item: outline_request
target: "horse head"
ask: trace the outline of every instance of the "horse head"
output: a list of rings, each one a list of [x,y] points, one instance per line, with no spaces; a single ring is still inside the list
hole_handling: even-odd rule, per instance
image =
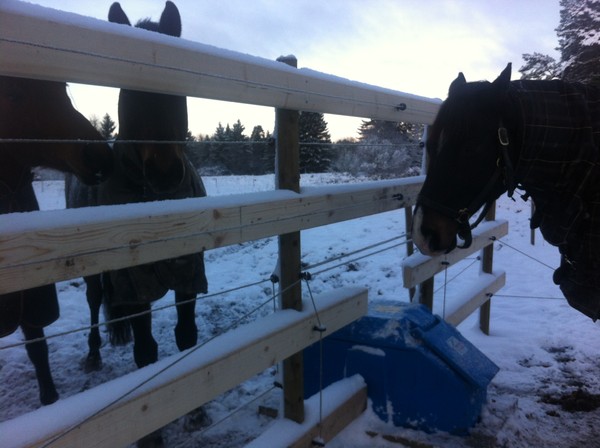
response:
[[[45,166],[75,174],[86,184],[94,185],[106,179],[111,172],[113,163],[112,152],[108,144],[97,142],[103,139],[97,130],[73,107],[66,90],[66,83],[0,76],[0,137],[7,139],[46,140],[58,140],[53,144],[29,142],[2,144],[2,149],[8,153],[15,164],[28,168],[36,166]]]
[[[434,122],[429,128],[426,146],[428,159],[427,175],[416,203],[412,233],[413,240],[422,253],[429,255],[437,255],[449,252],[457,246],[457,236],[464,240],[463,248],[471,245],[471,225],[468,220],[483,206],[490,204],[509,188],[510,194],[514,188],[508,142],[514,140],[514,117],[508,110],[508,92],[510,85],[511,67],[510,63],[494,82],[467,82],[462,73],[451,83],[448,97],[441,106]]]
[[[119,140],[130,140],[134,143],[126,143],[128,148],[134,148],[134,151],[124,151],[122,156],[127,158],[127,165],[138,167],[144,183],[156,193],[169,193],[175,191],[182,183],[186,175],[185,150],[185,142],[188,129],[186,97],[122,89],[119,98]],[[177,7],[168,0],[159,22],[153,22],[147,19],[137,22],[136,27],[176,37],[181,36],[181,19]],[[109,11],[109,21],[130,26],[130,22],[119,3],[114,2]]]

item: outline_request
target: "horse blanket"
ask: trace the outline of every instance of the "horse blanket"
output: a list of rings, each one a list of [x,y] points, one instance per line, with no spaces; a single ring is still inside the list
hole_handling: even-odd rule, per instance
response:
[[[533,200],[536,209],[531,221],[531,228],[539,228],[544,238],[559,249],[561,256],[561,264],[554,274],[554,282],[559,285],[570,305],[595,320],[600,317],[600,88],[586,85],[559,81],[515,81],[510,92],[520,114],[517,147],[521,149],[515,169],[515,179]]]
[[[193,254],[132,267],[105,272],[102,276],[102,280],[107,302],[114,305],[147,303],[162,298],[170,289],[188,295],[207,292],[208,288],[205,272],[203,252]],[[185,158],[186,174],[180,187],[171,193],[157,194],[146,186],[141,163],[135,150],[129,150],[128,145],[117,141],[114,146],[115,164],[113,173],[107,181],[97,186],[89,187],[80,184],[76,187],[67,186],[67,207],[79,207],[93,205],[112,205],[139,202],[145,202],[206,196],[206,191],[201,179],[190,161]],[[72,175],[68,182],[78,182]]]
[[[113,305],[154,301],[161,298],[171,289],[187,295],[206,293],[207,289],[203,253],[201,252],[175,258],[113,271],[104,274],[103,282],[108,295],[107,300]],[[116,169],[113,175],[99,188],[99,204],[119,204],[135,202],[144,202],[206,196],[206,191],[201,179],[189,160],[185,157],[186,175],[180,187],[168,194],[157,194],[145,186],[142,169],[136,152],[127,148],[128,144],[115,142]]]
[[[12,333],[22,324],[26,324],[31,327],[45,327],[57,320],[59,316],[59,307],[55,285],[51,284],[21,291],[0,295],[0,338]],[[14,189],[0,181],[0,213],[23,212],[39,210],[39,208],[32,185],[33,176],[28,168],[24,168],[19,184]]]

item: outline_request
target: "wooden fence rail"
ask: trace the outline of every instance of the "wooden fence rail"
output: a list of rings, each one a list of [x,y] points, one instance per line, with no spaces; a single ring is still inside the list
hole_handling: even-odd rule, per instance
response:
[[[423,179],[419,177],[369,183],[303,189],[300,194],[285,190],[220,197],[199,198],[151,203],[120,205],[102,207],[101,212],[91,214],[85,209],[75,209],[4,215],[0,215],[0,294],[39,285],[195,252],[200,248],[206,250],[291,232],[298,231],[401,208],[414,204]]]

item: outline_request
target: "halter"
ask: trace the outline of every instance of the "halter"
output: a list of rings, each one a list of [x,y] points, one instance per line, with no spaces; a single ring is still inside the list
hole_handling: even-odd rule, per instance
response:
[[[482,221],[489,210],[495,199],[489,199],[488,197],[500,179],[503,179],[506,187],[508,196],[512,198],[516,185],[513,166],[509,154],[509,148],[510,144],[507,130],[504,126],[501,120],[498,129],[499,154],[496,163],[496,170],[484,187],[466,208],[456,210],[432,200],[420,194],[417,202],[425,205],[455,220],[458,224],[458,235],[464,240],[464,244],[459,248],[468,248],[472,243],[472,235],[471,230],[478,226]],[[469,224],[469,218],[477,212],[481,206],[482,202],[484,204],[481,212],[473,224]]]

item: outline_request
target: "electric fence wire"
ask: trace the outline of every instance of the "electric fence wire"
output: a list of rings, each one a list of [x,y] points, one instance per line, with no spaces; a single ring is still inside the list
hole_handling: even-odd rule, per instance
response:
[[[72,334],[106,326],[133,318],[162,311],[202,299],[203,300],[221,296],[245,289],[273,281],[265,278],[257,281],[213,293],[190,299],[178,303],[168,304],[153,308],[149,310],[126,316],[109,320],[93,325],[85,326],[61,332],[56,333],[43,337],[1,346],[0,350],[8,349],[22,346],[32,343],[56,338]],[[342,259],[374,248],[404,237],[405,234],[364,247],[351,252],[326,259],[320,262],[308,266],[307,269],[313,269]],[[347,264],[379,253],[407,243],[403,242],[349,261],[336,265],[315,273],[315,275],[320,274]],[[267,303],[270,303],[272,299],[269,299]],[[262,304],[259,309],[265,305],[266,304]],[[246,315],[244,318],[250,317]],[[279,294],[283,293],[280,290]]]

